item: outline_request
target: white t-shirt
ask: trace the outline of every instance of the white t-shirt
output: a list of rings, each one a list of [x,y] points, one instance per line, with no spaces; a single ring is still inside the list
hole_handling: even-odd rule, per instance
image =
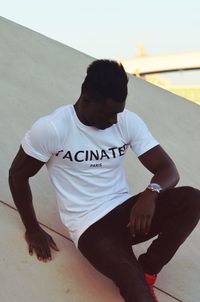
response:
[[[125,201],[131,196],[125,176],[124,165],[124,156],[129,145],[136,155],[139,156],[159,144],[151,134],[143,121],[136,114],[125,109],[123,112],[118,114],[118,122],[109,128],[102,130],[89,126],[84,125],[78,118],[73,105],[67,105],[59,108],[50,115],[40,118],[25,135],[22,141],[22,146],[24,150],[28,155],[46,163],[47,169],[56,194],[61,220],[68,229],[71,237],[77,247],[79,237],[92,224],[104,216],[114,208]]]

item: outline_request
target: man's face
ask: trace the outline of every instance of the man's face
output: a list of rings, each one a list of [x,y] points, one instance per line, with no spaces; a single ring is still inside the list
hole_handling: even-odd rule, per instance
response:
[[[97,102],[99,101],[86,100],[88,101],[84,103],[86,104],[84,111],[84,116],[87,121],[88,125],[95,127],[99,129],[103,130],[112,126],[112,125],[117,123],[117,114],[123,111],[125,106],[125,102],[121,103],[117,102],[112,99],[109,98],[102,101]]]

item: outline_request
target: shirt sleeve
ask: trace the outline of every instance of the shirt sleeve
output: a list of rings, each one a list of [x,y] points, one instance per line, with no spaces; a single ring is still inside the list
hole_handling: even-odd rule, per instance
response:
[[[54,126],[48,119],[43,117],[34,123],[30,130],[26,133],[22,140],[21,144],[24,151],[29,155],[43,162],[47,162],[50,158],[52,155],[56,153],[56,148],[58,140],[58,136],[56,130]]]
[[[138,157],[143,154],[157,145],[159,145],[158,141],[156,140],[150,132],[144,121],[136,114],[132,112],[128,111],[127,112],[127,130],[129,139],[129,143],[131,148],[136,155]]]

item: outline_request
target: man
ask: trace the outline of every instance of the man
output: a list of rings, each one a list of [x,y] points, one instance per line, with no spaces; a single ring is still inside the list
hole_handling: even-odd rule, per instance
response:
[[[58,250],[54,241],[39,225],[33,208],[31,190],[29,184],[29,178],[33,176],[46,164],[58,201],[60,215],[63,222],[68,228],[70,235],[76,246],[95,268],[114,281],[119,288],[121,294],[126,302],[148,302],[157,301],[153,289],[153,285],[160,270],[172,257],[197,224],[200,216],[200,194],[198,190],[190,187],[175,187],[179,179],[178,173],[174,163],[151,134],[143,121],[136,114],[125,109],[128,78],[121,64],[114,61],[104,60],[96,60],[87,68],[87,75],[82,85],[81,94],[75,105],[64,106],[47,116],[40,118],[26,134],[22,141],[20,149],[11,166],[9,180],[12,195],[26,229],[25,236],[29,246],[30,254],[36,253],[38,259],[46,262],[52,258],[50,248]],[[132,196],[129,191],[123,166],[123,162],[126,151],[129,145],[141,163],[154,175],[141,194]],[[153,241],[146,253],[141,255],[137,261],[132,250],[132,245],[149,239],[157,235],[157,239]]]

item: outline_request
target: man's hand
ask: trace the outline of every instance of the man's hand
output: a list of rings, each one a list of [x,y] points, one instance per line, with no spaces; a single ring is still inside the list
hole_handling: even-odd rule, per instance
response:
[[[36,254],[39,261],[47,262],[52,260],[51,256],[51,252],[50,248],[54,249],[55,251],[59,251],[59,250],[56,244],[50,235],[43,230],[43,229],[39,227],[37,230],[31,231],[26,231],[25,236],[25,238],[28,244],[29,254],[32,255],[34,250]]]
[[[155,210],[155,200],[157,193],[151,192],[147,190],[140,194],[140,195],[136,202],[131,211],[130,217],[130,221],[127,226],[128,227],[130,228],[130,231],[133,237],[137,235],[146,235],[150,232],[151,223]]]

